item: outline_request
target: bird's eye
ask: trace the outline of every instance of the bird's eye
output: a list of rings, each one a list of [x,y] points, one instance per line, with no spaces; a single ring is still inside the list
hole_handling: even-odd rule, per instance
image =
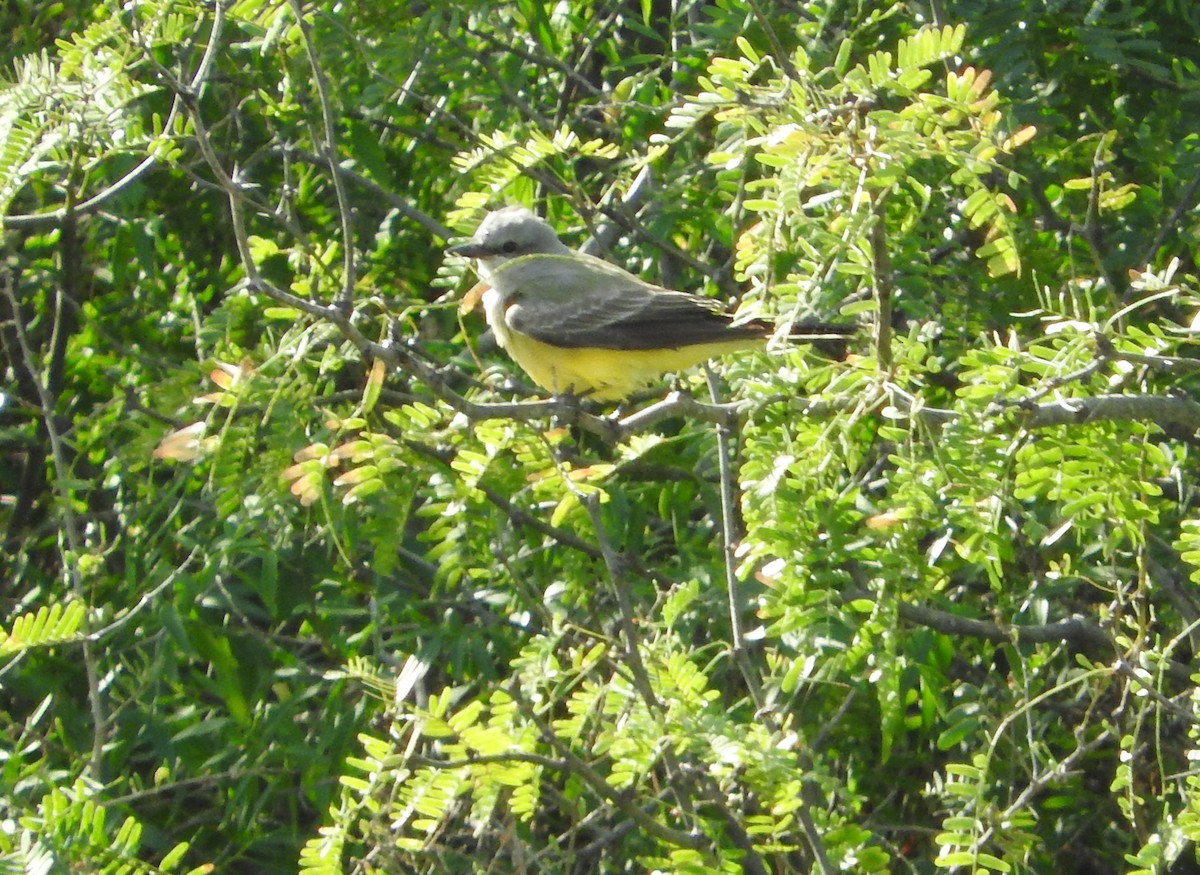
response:
[[[504,243],[501,247],[502,252],[511,254],[518,250],[518,245],[516,241],[511,240]]]

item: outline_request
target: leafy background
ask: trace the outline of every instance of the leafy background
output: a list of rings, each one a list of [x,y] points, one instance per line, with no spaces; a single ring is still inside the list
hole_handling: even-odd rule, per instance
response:
[[[1194,507],[1196,272],[1200,14],[1189,2],[691,3],[106,2],[12,0],[0,13],[10,39],[0,100],[0,350],[0,516],[5,538],[0,645],[0,866],[4,871],[437,872],[1194,872],[1200,801],[1194,762],[1200,527]],[[473,281],[467,265],[442,253],[491,206],[534,204],[564,235],[661,284],[708,293],[781,326],[812,317],[860,324],[845,356],[779,347],[719,363],[712,381],[693,374],[614,413],[537,397],[460,302]]]

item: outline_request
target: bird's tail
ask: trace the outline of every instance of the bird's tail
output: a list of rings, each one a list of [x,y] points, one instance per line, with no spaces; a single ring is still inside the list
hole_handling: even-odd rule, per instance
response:
[[[793,325],[789,334],[789,339],[798,342],[807,342],[813,340],[838,340],[854,335],[860,329],[857,325],[842,323],[804,322]]]
[[[810,344],[821,355],[836,361],[843,361],[847,358],[849,341],[859,330],[860,326],[846,323],[803,322],[792,325],[787,339],[793,344]]]

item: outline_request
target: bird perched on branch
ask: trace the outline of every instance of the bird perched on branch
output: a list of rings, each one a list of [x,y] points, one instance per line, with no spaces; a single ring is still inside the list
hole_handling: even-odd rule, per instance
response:
[[[775,328],[761,319],[735,324],[731,315],[712,299],[655,286],[604,260],[568,249],[548,224],[522,206],[510,206],[488,213],[469,242],[449,248],[450,253],[475,259],[481,279],[490,287],[483,294],[485,316],[499,344],[538,385],[555,394],[568,393],[602,401],[620,401],[664,375],[734,351],[763,347]],[[791,337],[799,342],[842,337],[854,331],[849,325],[795,325]]]

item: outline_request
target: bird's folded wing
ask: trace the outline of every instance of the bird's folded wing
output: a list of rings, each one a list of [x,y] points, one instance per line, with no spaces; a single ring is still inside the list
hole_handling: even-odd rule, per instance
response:
[[[668,349],[722,341],[747,341],[765,337],[765,328],[755,323],[735,327],[717,303],[698,296],[651,287],[621,269],[589,259],[581,261],[557,256],[534,256],[517,260],[503,271],[513,290],[505,317],[509,328],[547,344],[567,348],[594,348],[631,350]]]

